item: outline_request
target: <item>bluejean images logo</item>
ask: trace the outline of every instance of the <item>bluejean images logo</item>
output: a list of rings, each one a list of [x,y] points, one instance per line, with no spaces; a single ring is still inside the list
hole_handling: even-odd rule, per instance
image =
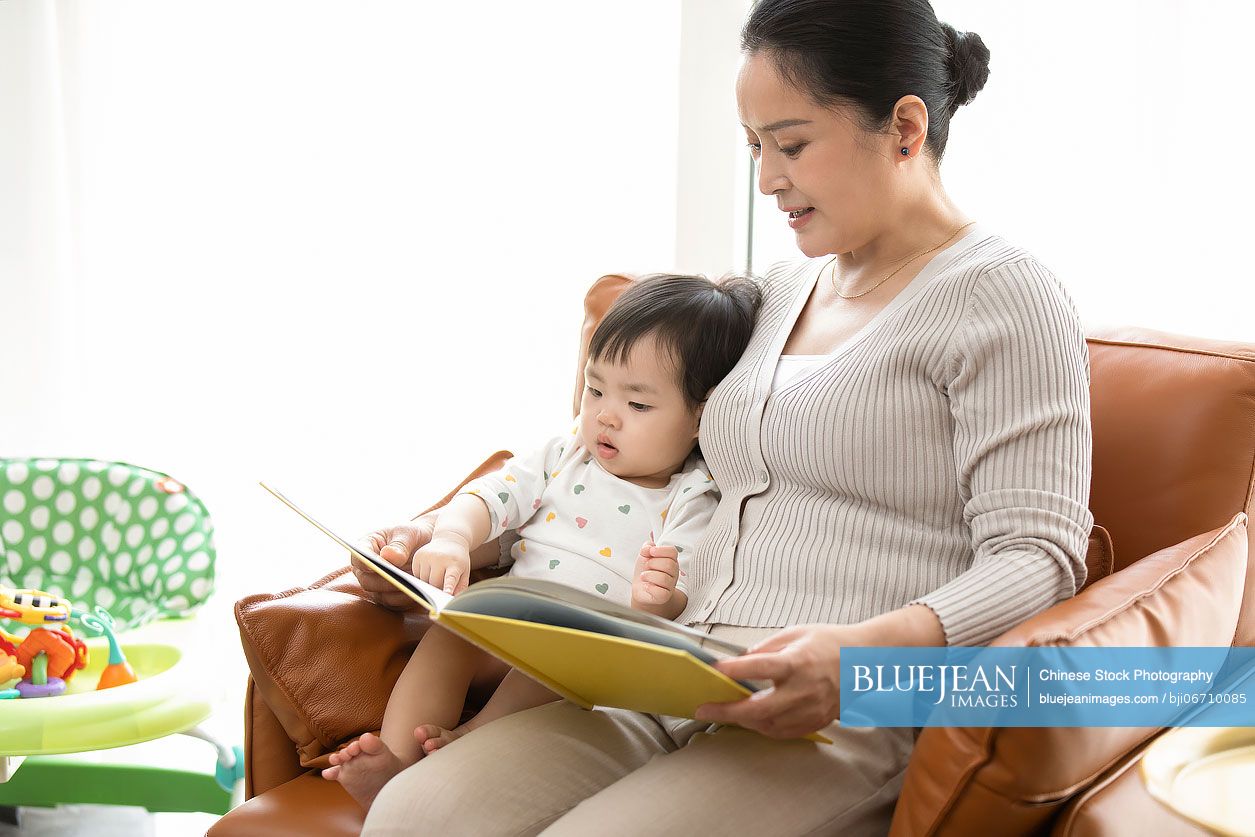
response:
[[[855,726],[1255,726],[1255,648],[1205,647],[1019,648],[894,648],[843,648],[841,666],[841,724]]]
[[[1018,705],[1017,682],[1017,670],[1015,666],[977,664],[973,665],[959,664],[899,664],[851,665],[853,676],[852,691],[856,694],[872,691],[879,692],[920,692],[926,700],[934,694],[933,706],[944,704],[956,707],[1014,707]]]

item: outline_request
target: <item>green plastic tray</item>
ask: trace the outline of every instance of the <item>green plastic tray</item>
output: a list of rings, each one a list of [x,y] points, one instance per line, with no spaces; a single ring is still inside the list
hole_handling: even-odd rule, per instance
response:
[[[7,700],[0,702],[0,756],[61,754],[125,746],[181,732],[201,722],[211,714],[211,702],[183,671],[188,666],[179,666],[183,653],[173,645],[154,643],[122,644],[123,650],[139,678],[137,682],[99,691],[94,690],[108,659],[108,646],[103,639],[87,640],[91,662],[71,679],[66,692],[60,696],[34,699]]]

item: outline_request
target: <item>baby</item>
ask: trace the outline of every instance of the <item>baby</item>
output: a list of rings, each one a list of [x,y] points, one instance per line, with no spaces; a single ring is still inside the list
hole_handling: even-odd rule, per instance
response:
[[[512,459],[499,471],[469,483],[439,513],[431,540],[414,554],[413,574],[451,593],[466,585],[472,549],[513,529],[520,538],[512,547],[511,575],[554,580],[672,620],[686,608],[686,565],[717,504],[718,492],[696,450],[700,415],[709,392],[732,369],[747,345],[761,298],[757,286],[738,276],[716,283],[702,277],[659,275],[638,281],[613,304],[591,338],[580,412],[575,428],[527,456]],[[379,737],[369,733],[333,756],[323,776],[340,782],[365,809],[394,774],[486,722],[557,699],[557,695],[437,625],[423,636],[391,694]],[[457,727],[471,683],[500,683],[483,710]]]

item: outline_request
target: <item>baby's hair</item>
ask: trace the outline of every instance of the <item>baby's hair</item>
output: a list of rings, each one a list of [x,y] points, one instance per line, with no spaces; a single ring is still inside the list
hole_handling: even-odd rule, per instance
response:
[[[709,390],[718,384],[734,367],[748,344],[761,300],[758,284],[745,276],[729,275],[716,282],[701,276],[658,274],[639,279],[614,302],[592,336],[589,348],[589,359],[625,363],[637,342],[648,335],[654,337],[662,351],[668,353],[676,364],[677,379],[690,407],[695,407],[704,401]]]

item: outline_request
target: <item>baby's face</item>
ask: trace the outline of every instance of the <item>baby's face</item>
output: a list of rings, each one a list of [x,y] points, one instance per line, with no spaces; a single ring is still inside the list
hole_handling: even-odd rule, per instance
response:
[[[584,443],[605,470],[621,478],[646,487],[665,487],[672,475],[680,469],[696,442],[701,408],[690,408],[679,386],[669,358],[650,336],[637,341],[624,365],[605,358],[588,362],[585,371],[585,387],[581,403],[580,432]]]

